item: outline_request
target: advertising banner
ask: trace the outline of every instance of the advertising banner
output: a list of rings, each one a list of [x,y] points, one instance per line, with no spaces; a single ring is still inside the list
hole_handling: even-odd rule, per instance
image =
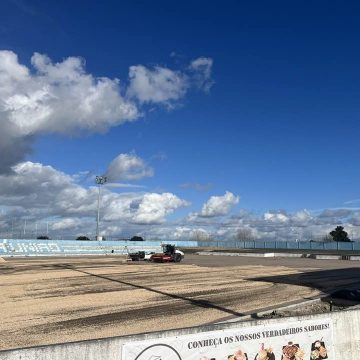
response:
[[[180,336],[176,337],[155,339],[150,341],[130,342],[123,345],[122,354],[122,360],[321,360],[325,359],[334,360],[332,332],[332,324],[330,319],[322,319],[297,322],[280,322],[275,325],[264,325],[253,327],[206,332]]]

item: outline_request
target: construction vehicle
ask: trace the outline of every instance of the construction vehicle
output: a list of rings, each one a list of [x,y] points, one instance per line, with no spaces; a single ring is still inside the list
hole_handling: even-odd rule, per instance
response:
[[[139,251],[128,254],[128,259],[132,261],[141,261],[162,262],[180,262],[184,257],[184,253],[181,251],[176,249],[174,245],[166,244],[162,244],[162,252],[156,253],[152,251]]]
[[[139,252],[129,253],[128,255],[128,259],[134,261],[146,260],[145,259],[145,251],[137,251]]]
[[[161,246],[163,247],[163,253],[158,253],[151,255],[150,260],[152,262],[180,262],[184,257],[184,253],[181,251],[176,249],[175,245],[165,244]]]

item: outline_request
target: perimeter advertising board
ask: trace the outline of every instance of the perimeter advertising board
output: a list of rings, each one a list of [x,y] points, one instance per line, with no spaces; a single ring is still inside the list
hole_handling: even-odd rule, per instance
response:
[[[334,360],[332,329],[332,323],[330,319],[315,320],[292,323],[285,322],[274,325],[264,325],[246,328],[235,328],[218,331],[199,333],[169,338],[163,338],[139,342],[130,342],[123,345],[122,354],[122,360],[253,360]]]

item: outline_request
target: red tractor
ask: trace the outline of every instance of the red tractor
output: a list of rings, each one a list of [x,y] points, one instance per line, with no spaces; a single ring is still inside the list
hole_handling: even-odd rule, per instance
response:
[[[163,246],[163,253],[157,253],[152,255],[151,254],[150,261],[155,262],[180,262],[184,257],[184,253],[179,250],[176,250],[175,245],[166,244],[164,245]]]

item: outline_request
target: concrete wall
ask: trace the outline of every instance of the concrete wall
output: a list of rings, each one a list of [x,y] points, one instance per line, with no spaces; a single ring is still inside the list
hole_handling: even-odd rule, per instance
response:
[[[21,349],[2,351],[0,353],[0,360],[18,360],[22,359],[33,360],[106,360],[114,359],[121,360],[127,360],[122,358],[122,346],[126,343],[134,341],[163,339],[176,336],[194,334],[198,334],[202,332],[215,331],[227,329],[238,329],[246,327],[273,325],[280,321],[297,322],[300,324],[302,320],[318,320],[330,318],[333,324],[333,346],[335,354],[329,360],[337,359],[358,360],[360,352],[360,309],[322,314],[288,318],[250,321],[246,321],[237,323],[228,323],[204,326],[191,328],[121,337],[108,338],[74,343],[61,344],[49,346]]]
[[[64,240],[48,240],[26,239],[0,239],[0,257],[15,256],[31,256],[88,255],[100,255],[117,254],[124,255],[130,252],[135,252],[140,250],[157,252],[161,252],[161,244],[168,243],[176,245],[177,247],[196,248],[204,246],[200,242],[194,241],[121,241],[86,241]],[[226,243],[217,243],[218,247]]]
[[[160,250],[161,243],[169,243],[174,244],[178,247],[193,248],[209,248],[268,249],[273,253],[275,249],[300,250],[330,250],[334,251],[341,250],[351,253],[353,251],[360,251],[360,242],[356,243],[326,243],[304,242],[262,241],[171,241],[143,241],[139,242],[123,241],[85,241],[63,240],[45,240],[23,239],[0,239],[0,256],[10,256],[61,255],[98,255],[111,254],[113,249],[115,254],[126,254],[129,250],[143,249],[151,251]]]
[[[139,242],[123,241],[82,241],[60,240],[52,240],[0,239],[0,257],[11,256],[30,256],[73,255],[91,255],[120,254],[126,254],[129,252],[134,252],[139,250],[159,252],[161,251],[161,241],[143,241]],[[188,246],[197,246],[197,242],[187,242]],[[182,242],[170,242],[180,247]]]

